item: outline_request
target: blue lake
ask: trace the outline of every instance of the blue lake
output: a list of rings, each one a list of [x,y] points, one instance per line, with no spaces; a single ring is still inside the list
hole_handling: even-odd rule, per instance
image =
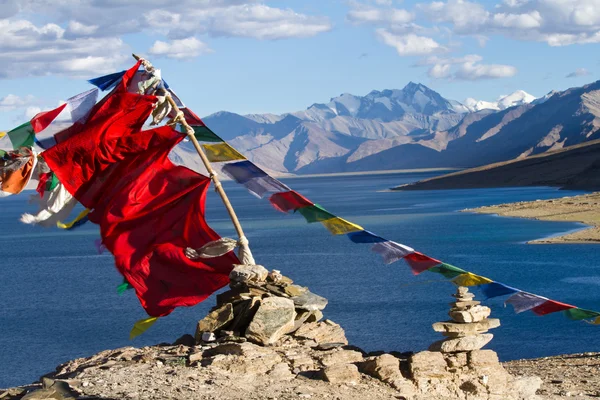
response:
[[[435,175],[431,173],[373,175],[283,179],[288,185],[329,210],[382,236],[410,246],[435,258],[524,290],[589,309],[600,309],[600,266],[598,245],[526,245],[526,241],[580,228],[581,224],[549,222],[460,213],[460,209],[515,201],[555,198],[580,192],[563,192],[550,188],[532,188],[390,192],[386,188]],[[93,241],[99,237],[97,228],[90,224],[72,232],[49,230],[23,225],[17,220],[22,212],[34,210],[27,202],[27,194],[0,200],[0,253],[2,260],[0,273],[0,387],[29,383],[62,362],[106,349],[131,345],[140,346],[173,341],[183,334],[193,332],[196,323],[215,302],[212,298],[194,308],[178,309],[131,343],[127,338],[134,321],[146,317],[133,292],[118,296],[116,287],[121,281],[110,254],[98,254]],[[307,224],[300,215],[287,215],[276,212],[267,201],[254,198],[243,188],[227,181],[225,186],[244,226],[257,262],[271,269],[278,269],[299,283],[330,299],[324,315],[343,326],[351,343],[369,351],[380,350],[419,351],[441,337],[431,329],[431,324],[445,319],[454,286],[439,275],[427,272],[415,277],[402,261],[387,266],[365,245],[354,244],[344,237],[333,237],[319,224]],[[596,342],[600,327],[568,320],[561,313],[540,317],[527,313],[516,315],[499,298],[485,302],[502,323],[489,347],[497,351],[503,360],[598,350]],[[220,235],[234,237],[234,232],[224,210],[215,193],[210,191],[207,208],[208,220]]]

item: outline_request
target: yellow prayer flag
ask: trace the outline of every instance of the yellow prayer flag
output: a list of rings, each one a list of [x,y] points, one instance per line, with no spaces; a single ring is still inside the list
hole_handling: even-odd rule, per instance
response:
[[[62,221],[58,221],[57,223],[57,227],[61,229],[65,229],[67,230],[73,228],[73,226],[84,218],[90,213],[90,209],[85,209],[72,221],[68,223],[63,223]]]
[[[477,275],[467,272],[456,277],[452,281],[459,286],[475,286],[479,285],[492,283],[493,281],[485,277]]]
[[[320,222],[334,235],[340,235],[365,230],[360,226],[355,224],[341,218],[335,217]]]
[[[593,322],[594,325],[600,325],[600,317],[596,317],[594,321]]]
[[[150,318],[143,319],[136,322],[133,327],[130,333],[130,340],[132,340],[136,337],[142,334],[150,328],[158,319],[158,317],[148,317]]]
[[[0,131],[0,139],[4,137],[6,134],[6,132],[2,131]]]
[[[210,162],[218,162],[238,160],[245,160],[246,158],[236,150],[227,143],[219,143],[215,144],[206,144],[202,145]]]

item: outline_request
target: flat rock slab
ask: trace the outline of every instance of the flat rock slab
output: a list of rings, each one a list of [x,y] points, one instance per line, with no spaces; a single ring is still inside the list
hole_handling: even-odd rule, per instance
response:
[[[492,340],[494,334],[487,333],[473,336],[468,336],[460,338],[448,339],[433,343],[429,348],[430,351],[440,351],[443,353],[448,353],[479,350]]]
[[[279,297],[269,297],[262,300],[255,315],[247,329],[245,335],[249,340],[259,344],[268,345],[275,343],[284,335],[292,331],[294,327],[294,323],[296,314],[293,300]]]
[[[329,366],[337,364],[349,364],[357,362],[363,361],[363,357],[361,352],[350,350],[340,350],[332,353],[328,354],[321,358],[321,363],[325,366]]]
[[[331,366],[327,367],[323,370],[323,377],[327,382],[335,383],[356,384],[360,382],[360,374],[357,367],[352,364],[336,364]]]
[[[228,323],[233,320],[234,317],[232,304],[228,303],[215,310],[208,314],[208,315],[198,322],[195,337],[198,342],[201,339],[204,332],[213,332],[223,327]]]
[[[297,308],[310,311],[318,311],[322,310],[327,306],[328,302],[326,298],[319,296],[307,290],[306,292],[298,296],[292,297],[292,299]]]
[[[309,323],[304,325],[294,333],[294,336],[301,339],[314,340],[317,345],[329,343],[342,343],[347,346],[348,342],[345,333],[341,326],[329,320],[325,320],[321,322]]]
[[[475,334],[489,330],[500,326],[500,319],[487,319],[478,322],[470,323],[459,323],[452,321],[440,322],[432,324],[434,331],[438,332],[442,332],[470,334]]]
[[[450,318],[455,322],[464,323],[468,323],[479,322],[484,320],[489,317],[491,313],[491,309],[489,307],[477,305],[472,307],[467,310],[451,310],[449,313]]]

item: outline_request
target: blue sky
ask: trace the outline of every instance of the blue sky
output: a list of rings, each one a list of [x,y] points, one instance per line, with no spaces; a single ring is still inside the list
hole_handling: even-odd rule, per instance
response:
[[[4,0],[0,16],[0,128],[9,129],[41,110],[55,107],[60,101],[90,88],[85,79],[123,69],[133,64],[131,52],[145,55],[162,70],[163,76],[187,105],[201,116],[222,110],[240,113],[279,113],[301,110],[316,102],[324,102],[343,93],[363,95],[373,90],[401,88],[410,81],[421,82],[448,98],[462,101],[468,97],[490,101],[519,89],[540,97],[552,89],[560,90],[598,80],[600,29],[600,0],[445,0],[441,1],[349,0],[256,1],[252,0],[131,0],[124,2],[116,0]]]

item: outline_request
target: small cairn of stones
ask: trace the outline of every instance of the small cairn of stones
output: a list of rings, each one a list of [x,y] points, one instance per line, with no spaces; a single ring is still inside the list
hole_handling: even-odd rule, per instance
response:
[[[456,294],[453,294],[456,300],[450,304],[451,308],[449,314],[451,321],[440,322],[433,324],[433,329],[437,332],[441,332],[446,338],[431,345],[429,350],[434,351],[440,351],[444,353],[479,350],[491,341],[494,335],[485,332],[489,330],[500,326],[500,319],[488,319],[491,312],[490,308],[485,306],[481,306],[479,301],[473,301],[474,295],[468,291],[467,287],[458,287]]]
[[[301,331],[302,325],[319,322],[323,317],[322,311],[328,303],[327,299],[312,293],[307,288],[294,284],[290,278],[284,276],[277,270],[269,271],[259,265],[236,265],[230,275],[230,290],[217,295],[217,304],[207,316],[198,322],[195,337],[197,343],[208,343],[216,341],[220,338],[225,338],[229,341],[233,338],[243,338],[260,345],[275,345],[285,334]],[[340,334],[328,338],[333,342],[346,345],[347,341],[340,327]]]

